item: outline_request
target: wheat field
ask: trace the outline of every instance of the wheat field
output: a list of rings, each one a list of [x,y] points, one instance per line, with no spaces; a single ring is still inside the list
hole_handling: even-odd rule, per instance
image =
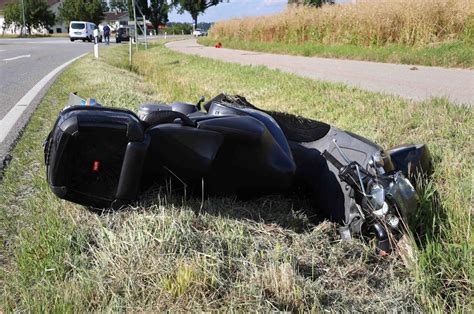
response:
[[[288,7],[283,13],[267,16],[251,17],[218,22],[211,29],[209,34],[212,39],[230,39],[248,41],[279,42],[292,44],[310,42],[321,44],[351,44],[361,46],[381,46],[392,43],[413,46],[419,46],[459,40],[472,42],[474,37],[474,0],[421,0],[417,1],[403,0],[363,0],[353,4],[329,5],[318,8],[302,6],[294,7]]]

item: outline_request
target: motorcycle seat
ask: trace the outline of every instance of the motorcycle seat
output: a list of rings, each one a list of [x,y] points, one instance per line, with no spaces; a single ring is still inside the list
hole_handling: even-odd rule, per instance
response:
[[[322,138],[329,132],[330,128],[328,124],[318,121],[309,119],[294,115],[280,112],[266,112],[274,118],[284,133],[287,140],[297,142],[312,142],[318,140]]]
[[[230,96],[223,94],[221,94],[210,100],[205,106],[209,113],[210,114],[236,114],[241,114],[246,113],[256,117],[254,114],[250,113],[257,111],[274,119],[288,141],[301,142],[312,142],[321,139],[329,132],[330,126],[325,123],[290,114],[279,112],[261,110],[250,103],[243,97],[238,95],[234,96]],[[274,129],[267,121],[263,121],[270,130]],[[262,117],[257,119],[262,120]],[[259,114],[260,117],[263,115]]]

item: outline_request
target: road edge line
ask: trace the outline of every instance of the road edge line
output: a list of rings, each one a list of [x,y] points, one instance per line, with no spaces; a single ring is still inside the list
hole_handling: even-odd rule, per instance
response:
[[[35,98],[50,81],[57,74],[66,67],[75,61],[83,57],[89,53],[85,53],[81,55],[72,59],[57,67],[50,72],[45,76],[37,83],[13,106],[3,118],[0,122],[0,144],[2,143],[20,118],[25,110],[29,107]]]

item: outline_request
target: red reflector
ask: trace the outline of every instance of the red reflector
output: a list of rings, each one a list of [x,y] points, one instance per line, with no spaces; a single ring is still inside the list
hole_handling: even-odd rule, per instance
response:
[[[93,170],[94,172],[98,172],[100,167],[100,162],[98,161],[94,161],[93,164]]]

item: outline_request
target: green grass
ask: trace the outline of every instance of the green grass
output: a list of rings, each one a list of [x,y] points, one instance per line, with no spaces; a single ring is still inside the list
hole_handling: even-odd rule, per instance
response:
[[[236,310],[369,311],[466,310],[470,307],[472,266],[470,199],[472,191],[474,118],[471,108],[453,105],[441,98],[418,103],[335,84],[309,80],[261,67],[242,66],[174,53],[158,45],[135,56],[133,72],[128,71],[127,46],[109,49],[105,60],[96,61],[90,55],[76,62],[63,73],[47,93],[12,153],[13,159],[0,182],[0,201],[3,244],[1,279],[2,287],[2,311],[53,311],[81,312],[85,311]],[[314,227],[300,210],[308,206],[275,196],[245,202],[230,198],[213,198],[206,201],[204,212],[196,215],[200,200],[183,200],[179,194],[171,195],[162,190],[150,190],[135,206],[120,212],[97,215],[80,206],[58,199],[50,192],[45,179],[41,144],[72,90],[85,97],[92,97],[106,105],[134,109],[142,102],[179,100],[194,102],[202,95],[209,97],[222,92],[243,94],[253,103],[264,108],[289,112],[328,122],[370,138],[386,147],[402,143],[427,143],[433,155],[436,169],[432,180],[425,185],[422,210],[417,221],[424,229],[413,263],[406,263],[396,254],[386,258],[376,256],[371,245],[358,240],[348,243],[339,242],[334,225],[325,222]]]
[[[335,58],[361,60],[391,63],[411,64],[433,66],[470,68],[474,68],[474,45],[460,41],[447,43],[441,43],[426,47],[413,47],[401,45],[390,45],[379,47],[364,47],[353,45],[344,44],[338,45],[334,44],[330,45],[326,45],[307,42],[302,44],[292,44],[277,42],[260,42],[223,39],[199,38],[198,43],[208,46],[214,46],[217,42],[221,42],[224,48],[229,48],[283,54],[310,56],[315,56],[329,58]]]

